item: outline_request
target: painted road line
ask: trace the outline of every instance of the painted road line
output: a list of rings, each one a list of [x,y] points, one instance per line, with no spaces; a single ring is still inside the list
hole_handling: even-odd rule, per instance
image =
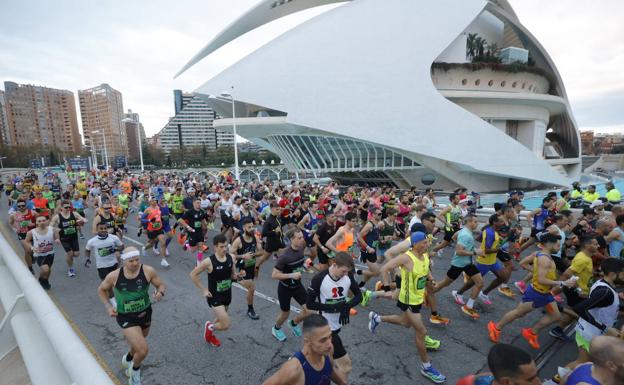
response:
[[[116,385],[122,385],[122,384],[111,369],[106,362],[98,353],[94,347],[82,332],[78,326],[72,319],[55,296],[48,292],[49,296],[75,332],[110,378]],[[9,242],[18,256],[22,254],[24,250],[16,246],[14,242],[14,237],[11,236],[11,232],[3,222],[0,222],[0,231],[2,234]]]

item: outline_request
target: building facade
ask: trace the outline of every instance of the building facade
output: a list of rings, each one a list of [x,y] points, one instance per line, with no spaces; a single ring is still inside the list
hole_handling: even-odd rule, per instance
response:
[[[215,128],[232,130],[235,122],[239,135],[278,154],[291,171],[325,172],[342,181],[365,183],[372,179],[402,187],[416,186],[448,189],[460,186],[476,191],[507,191],[512,188],[528,189],[556,185],[567,185],[579,177],[581,170],[581,148],[580,137],[561,78],[551,58],[533,35],[521,24],[507,0],[444,0],[421,2],[411,0],[307,1],[281,1],[267,0],[259,3],[218,35],[184,67],[183,71],[224,45],[245,33],[281,17],[322,4],[343,3],[290,30],[228,68],[198,88],[197,93],[208,95],[208,102],[223,119],[214,122]],[[496,65],[487,64],[487,56],[499,56],[498,49],[526,53],[526,63],[504,63],[502,56]],[[232,116],[231,100],[217,97],[220,90],[235,89],[236,117]],[[489,46],[478,46],[485,40]]]
[[[25,146],[34,145],[48,146],[67,153],[80,153],[82,144],[78,126],[74,95],[71,91],[31,85],[22,85],[12,82],[4,82],[5,90],[3,100],[0,104],[4,104],[5,118],[1,119],[0,126],[7,125],[3,132],[3,141],[8,144]]]
[[[5,93],[4,91],[0,90],[0,148],[6,145],[10,145],[9,127],[8,124],[6,108]]]
[[[83,131],[86,145],[94,147],[96,153],[100,155],[107,154],[109,164],[113,164],[114,158],[118,156],[124,156],[128,159],[129,151],[126,131],[122,124],[124,117],[122,94],[107,84],[100,85],[89,89],[78,91]]]
[[[175,116],[170,119],[167,124],[158,134],[161,148],[166,152],[185,146],[205,146],[209,149],[214,149],[221,146],[233,145],[233,133],[226,131],[213,129],[213,123],[215,116],[215,112],[209,104],[204,96],[191,93],[185,93],[179,90],[174,90],[174,106]]]

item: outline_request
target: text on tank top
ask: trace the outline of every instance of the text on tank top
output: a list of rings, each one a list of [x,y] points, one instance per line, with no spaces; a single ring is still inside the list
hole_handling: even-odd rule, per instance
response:
[[[218,260],[215,254],[213,254],[209,257],[212,264],[212,272],[207,274],[208,278],[208,288],[213,295],[231,290],[232,280],[231,280],[233,260],[231,256],[227,254],[224,262]]]

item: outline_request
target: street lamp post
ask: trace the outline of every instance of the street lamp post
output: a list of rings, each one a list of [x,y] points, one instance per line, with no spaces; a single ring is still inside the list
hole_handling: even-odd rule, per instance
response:
[[[235,178],[238,183],[240,180],[239,165],[238,160],[237,137],[236,117],[235,112],[235,100],[233,94],[226,92],[222,92],[220,96],[226,99],[230,99],[232,106],[232,121],[234,140],[234,144]],[[232,85],[231,89],[233,90],[234,88]]]
[[[140,128],[140,123],[136,122],[136,128],[138,140],[139,153],[140,157],[140,163],[142,173],[144,171],[144,167],[142,149],[141,135]]]
[[[7,158],[8,157],[0,156],[0,168],[3,169],[3,164],[2,160]]]
[[[104,147],[105,165],[107,171],[109,168],[109,161],[108,157],[106,140],[105,135],[104,129],[100,129],[102,130],[95,130],[91,132],[94,133],[101,133],[102,135]]]

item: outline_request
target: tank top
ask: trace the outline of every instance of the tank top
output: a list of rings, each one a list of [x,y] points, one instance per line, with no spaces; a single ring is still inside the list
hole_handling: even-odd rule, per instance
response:
[[[114,294],[117,304],[117,310],[119,314],[132,314],[144,312],[151,306],[149,295],[149,287],[150,285],[144,273],[143,265],[141,265],[137,277],[132,279],[126,277],[123,268],[120,269],[118,278],[113,289]]]
[[[243,234],[240,238],[241,242],[241,246],[237,250],[237,255],[242,255],[250,252],[255,254],[257,245],[256,238],[252,236],[252,241],[249,242],[245,241]],[[241,259],[237,261],[237,267],[242,268],[255,266],[256,262],[256,257],[248,260]]]
[[[332,365],[329,357],[325,356],[325,359],[323,367],[320,371],[317,371],[307,360],[301,350],[292,355],[299,361],[303,369],[305,378],[305,385],[330,385],[331,381]]]
[[[395,232],[395,224],[391,224],[387,223],[384,219],[383,224],[383,226],[380,231],[380,237],[393,236]],[[392,241],[384,241],[380,240],[379,243],[379,247],[382,249],[386,249],[390,247],[392,243]]]
[[[232,283],[231,279],[233,260],[229,254],[226,254],[226,258],[224,262],[218,260],[215,254],[213,254],[209,257],[212,264],[212,272],[207,274],[208,278],[208,288],[213,295],[226,293],[231,290]]]
[[[352,231],[345,231],[343,234],[343,240],[340,244],[336,244],[336,249],[340,252],[349,252],[352,247],[354,243],[354,236]]]
[[[597,288],[603,286],[611,290],[614,296],[614,300],[612,304],[608,306],[589,309],[588,311],[594,318],[597,321],[608,327],[614,326],[616,322],[620,305],[620,299],[617,292],[609,284],[603,280],[600,280],[593,284],[590,290],[590,294]],[[584,338],[589,342],[595,336],[601,335],[602,331],[587,321],[580,317],[575,330]]]
[[[481,249],[485,252],[486,248],[487,234],[493,232],[494,234],[494,241],[490,248],[493,249],[498,249],[500,245],[501,241],[501,237],[495,229],[489,226],[482,231]],[[482,256],[478,256],[476,260],[479,264],[486,265],[492,265],[496,263],[497,251],[485,254]]]
[[[362,249],[365,253],[366,252],[365,247],[366,249],[366,246],[371,247],[375,249],[378,247],[380,235],[380,231],[378,226],[371,222],[368,222],[372,225],[372,229],[366,234],[364,238],[366,245],[361,245],[365,248]]]
[[[115,232],[115,225],[113,216],[109,214],[109,218],[105,218],[102,214],[98,214],[98,215],[100,218],[100,223],[105,223],[106,225],[107,231],[112,234],[113,233]]]
[[[446,213],[446,220],[447,224],[446,228],[450,231],[454,227],[459,227],[461,220],[462,216],[462,212],[461,207],[457,206],[452,206],[450,211]]]
[[[158,231],[162,229],[163,225],[162,223],[161,212],[159,208],[156,208],[150,207],[147,216],[147,230],[150,231]]]
[[[33,256],[37,257],[42,256],[53,254],[54,238],[54,232],[52,227],[48,226],[46,234],[39,233],[36,228],[32,230],[33,238]]]
[[[540,214],[534,216],[533,219],[533,227],[537,229],[538,230],[543,230],[545,227],[545,222],[549,215],[548,211],[543,205],[539,208],[541,208]]]
[[[611,257],[624,258],[624,232],[619,226],[614,229],[619,232],[619,239],[613,239],[609,244],[609,253]]]
[[[587,363],[579,366],[569,375],[566,381],[566,385],[576,385],[580,383],[586,383],[592,385],[602,385],[597,380],[592,377],[592,373],[593,363]]]
[[[70,211],[69,217],[65,218],[60,212],[59,215],[59,220],[60,238],[72,238],[77,236],[77,228],[76,219],[73,213]]]
[[[16,229],[19,234],[25,234],[31,229],[35,227],[35,221],[34,223],[35,218],[31,210],[27,210],[23,213],[17,210],[14,216],[14,225]]]
[[[532,285],[535,290],[543,294],[549,293],[552,287],[540,284],[538,281],[538,256],[546,256],[551,257],[546,254],[542,253],[537,253],[533,261],[533,272]],[[546,274],[546,278],[552,280],[556,280],[557,278],[556,268],[553,262],[550,269]]]
[[[316,215],[311,212],[313,211],[308,211],[307,215],[308,213],[309,220],[304,226],[304,228],[309,231],[304,231],[304,236],[306,240],[310,240],[312,237],[311,232],[316,231],[318,223],[318,219]]]
[[[413,263],[413,267],[410,272],[403,267],[400,268],[401,278],[401,286],[398,301],[408,305],[418,305],[422,304],[424,300],[425,290],[429,269],[429,256],[425,253],[422,260],[415,256],[410,250],[405,253],[409,256]]]

